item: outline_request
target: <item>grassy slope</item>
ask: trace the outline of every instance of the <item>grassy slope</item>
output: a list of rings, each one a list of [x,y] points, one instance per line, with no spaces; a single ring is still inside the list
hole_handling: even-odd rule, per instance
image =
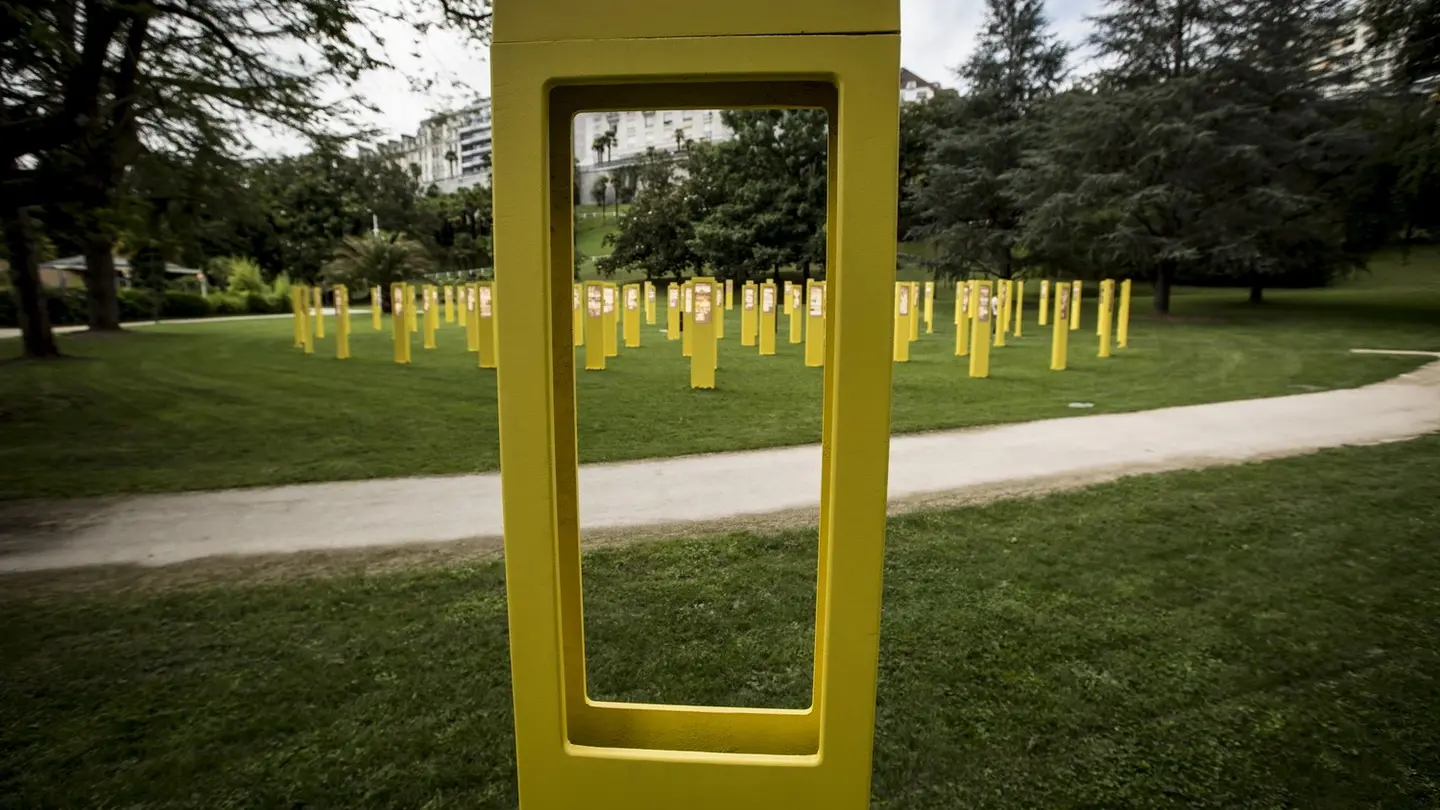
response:
[[[497,465],[495,373],[477,369],[459,326],[443,326],[436,351],[416,349],[413,367],[391,364],[388,331],[372,332],[366,314],[354,318],[353,360],[334,361],[331,337],[309,358],[292,350],[287,319],[160,327],[117,339],[61,338],[65,351],[99,360],[0,365],[0,499],[193,489],[489,470]],[[1048,372],[1049,334],[1035,325],[1032,300],[1024,338],[992,354],[992,379],[968,380],[964,361],[953,357],[948,300],[940,302],[934,335],[924,336],[894,375],[894,427],[898,432],[958,427],[1071,415],[1070,402],[1091,402],[1100,413],[1361,385],[1413,368],[1417,358],[1352,356],[1352,346],[1440,350],[1440,254],[1416,263],[1381,262],[1377,275],[1340,290],[1274,293],[1272,303],[1258,309],[1243,303],[1243,291],[1186,291],[1177,297],[1174,320],[1155,320],[1138,300],[1130,349],[1105,362],[1095,358],[1093,294],[1087,299],[1083,329],[1072,333],[1071,370]],[[604,373],[583,373],[579,385],[581,459],[599,461],[742,449],[819,440],[821,371],[803,367],[801,348],[781,340],[778,357],[763,358],[739,346],[737,312],[731,312],[716,392],[688,389],[688,363],[655,327],[643,330],[643,348],[623,351]]]
[[[1422,808],[1440,803],[1440,437],[1248,466],[1134,479],[1079,492],[890,521],[874,773],[874,806],[910,810],[992,807]],[[515,804],[503,580],[498,563],[444,569],[154,591],[54,591],[43,577],[11,577],[0,590],[0,806],[513,808]],[[815,550],[810,532],[774,536],[734,535],[597,551],[585,556],[588,674],[596,697],[794,707],[808,695]]]

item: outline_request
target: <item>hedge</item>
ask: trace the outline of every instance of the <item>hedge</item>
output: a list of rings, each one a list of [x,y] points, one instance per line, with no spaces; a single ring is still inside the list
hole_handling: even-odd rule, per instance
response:
[[[289,300],[283,296],[258,294],[238,295],[218,293],[206,298],[197,294],[167,289],[164,294],[164,302],[160,318],[201,318],[213,315],[280,314],[289,311]],[[52,326],[85,325],[88,321],[88,301],[84,289],[46,289],[44,295]],[[151,291],[123,287],[118,292],[119,313],[121,322],[154,320],[156,299]],[[0,328],[18,328],[18,313],[12,289],[0,287]]]

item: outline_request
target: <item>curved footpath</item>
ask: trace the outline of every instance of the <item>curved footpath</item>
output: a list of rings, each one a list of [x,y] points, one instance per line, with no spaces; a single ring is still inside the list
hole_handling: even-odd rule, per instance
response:
[[[1328,447],[1394,441],[1440,431],[1440,359],[1400,377],[1362,388],[901,436],[892,439],[889,486],[892,505],[898,508],[1075,487],[1129,475],[1296,455]],[[308,484],[273,488],[0,505],[0,573],[113,564],[163,565],[218,555],[247,555],[430,543],[499,536],[501,529],[499,476],[491,474]],[[586,466],[580,470],[581,524],[586,534],[650,534],[658,527],[686,524],[693,531],[722,520],[754,523],[758,516],[784,515],[780,523],[812,520],[819,501],[820,450],[809,446]]]

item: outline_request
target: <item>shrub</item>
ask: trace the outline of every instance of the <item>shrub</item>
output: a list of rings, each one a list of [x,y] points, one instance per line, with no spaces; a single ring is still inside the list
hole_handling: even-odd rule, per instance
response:
[[[228,316],[247,314],[247,295],[227,292],[212,294],[208,300],[215,315]]]
[[[265,282],[261,269],[255,262],[247,258],[239,257],[228,257],[225,261],[227,265],[226,291],[233,294],[264,293],[269,291],[269,287]]]
[[[167,290],[164,294],[163,316],[169,318],[195,318],[206,317],[212,314],[213,308],[207,299],[199,295],[191,293]]]
[[[288,304],[291,288],[291,283],[290,278],[287,272],[282,271],[275,279],[272,285],[272,291],[274,295],[279,297],[281,301],[286,302],[286,307],[288,310]]]
[[[123,288],[118,291],[118,299],[121,322],[129,321],[152,320],[155,316],[155,298],[153,293],[147,290],[128,288]]]

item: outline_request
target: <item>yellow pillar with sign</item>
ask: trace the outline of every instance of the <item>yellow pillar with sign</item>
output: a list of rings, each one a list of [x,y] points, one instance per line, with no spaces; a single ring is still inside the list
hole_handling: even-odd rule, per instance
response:
[[[443,289],[444,303],[444,315],[445,323],[455,323],[455,286],[446,284]]]
[[[741,345],[747,347],[756,345],[758,330],[758,290],[753,282],[746,282],[742,289]]]
[[[618,331],[619,327],[618,294],[615,284],[605,283],[602,289],[602,309],[604,320],[603,350],[606,357],[618,357],[619,340]]]
[[[923,315],[925,326],[925,334],[933,334],[933,315],[935,295],[935,283],[933,280],[924,282],[923,290],[924,296],[924,306]]]
[[[493,283],[479,283],[477,287],[477,339],[478,367],[483,368],[496,368],[498,360],[495,319],[496,301]]]
[[[1120,296],[1116,338],[1117,347],[1123,349],[1128,347],[1128,333],[1131,305],[1131,279],[1125,279],[1120,286]]]
[[[350,316],[348,294],[347,288],[342,285],[334,285],[332,289],[336,313],[336,359],[348,359],[350,355],[349,337],[350,333]]]
[[[920,315],[920,309],[919,305],[920,295],[920,290],[918,282],[909,282],[911,307],[910,306],[909,327],[909,340],[913,342],[918,340],[919,335]]]
[[[303,303],[303,287],[295,285],[290,288],[290,302],[292,309],[292,328],[293,346],[298,348],[303,347],[304,343],[302,320],[305,310]]]
[[[1083,292],[1083,281],[1076,279],[1071,284],[1071,288],[1069,306],[1069,328],[1076,331],[1080,326],[1081,311]]]
[[[759,354],[763,356],[775,355],[776,351],[777,289],[776,285],[772,282],[765,282],[760,287],[760,305],[758,327],[758,336]]]
[[[397,282],[391,285],[392,342],[393,346],[394,362],[398,364],[409,364],[411,360],[410,330],[408,323],[410,304],[409,298],[410,294],[406,284]]]
[[[725,295],[725,309],[729,310],[733,309],[735,305],[734,288],[734,284],[733,279],[726,279],[724,283]]]
[[[694,334],[693,325],[693,284],[689,280],[681,286],[681,302],[682,356],[691,357],[693,353]]]
[[[725,323],[726,319],[724,303],[724,288],[719,281],[715,281],[713,291],[715,298],[713,305],[713,316],[715,327],[715,335],[717,340],[723,340],[725,336]],[[717,350],[717,362],[718,360],[718,348]]]
[[[667,328],[666,332],[667,340],[674,341],[681,339],[680,288],[670,283],[667,287]]]
[[[656,324],[656,302],[657,294],[655,285],[648,280],[643,282],[644,291],[645,321],[645,325],[652,326]]]
[[[793,345],[802,343],[804,339],[803,325],[806,309],[805,287],[799,284],[792,284],[789,291],[789,316],[787,330],[789,343]]]
[[[370,307],[372,326],[374,331],[383,331],[382,318],[382,312],[383,308],[382,304],[384,292],[380,286],[375,286],[370,288]]]
[[[626,348],[640,348],[641,332],[641,285],[635,284],[629,284],[622,287],[624,344]]]
[[[694,334],[690,362],[690,384],[692,388],[715,389],[716,369],[718,364],[717,347],[717,337],[715,331],[716,313],[720,309],[718,298],[720,287],[713,278],[702,277],[693,280],[691,330]]]
[[[994,318],[993,330],[994,334],[994,347],[1006,347],[1006,341],[1007,315],[1009,311],[1008,293],[1009,289],[1007,280],[997,280],[994,294],[995,296],[991,314]]]
[[[987,281],[972,281],[973,292],[974,316],[972,320],[971,350],[970,355],[969,374],[970,378],[988,378],[990,369],[990,354],[991,334],[994,318],[991,283]]]
[[[313,301],[313,339],[325,339],[325,321],[323,309],[323,295],[322,288],[315,287],[311,289]]]
[[[1041,327],[1047,325],[1047,321],[1050,291],[1050,280],[1040,280],[1040,292],[1038,318],[1038,323]]]
[[[968,356],[969,350],[971,299],[971,285],[965,281],[956,284],[955,323],[955,356],[960,357]]]
[[[1015,283],[1014,293],[1012,303],[1012,307],[1014,311],[1013,320],[1013,329],[1015,337],[1019,338],[1023,337],[1023,316],[1024,294],[1024,281],[1020,280]]]
[[[314,348],[313,321],[309,314],[309,303],[311,296],[308,288],[302,287],[300,291],[301,315],[301,346],[305,355],[313,354]]]
[[[1100,281],[1098,310],[1099,330],[1100,328],[1098,357],[1107,358],[1111,356],[1114,289],[1114,281],[1108,279]]]
[[[434,305],[436,297],[434,287],[430,285],[424,285],[421,289],[423,304],[422,314],[423,318],[423,349],[436,349],[436,330],[438,307]]]
[[[420,309],[417,303],[418,293],[418,288],[414,285],[406,283],[405,290],[407,299],[406,316],[406,324],[410,332],[415,333],[419,332],[419,313]]]
[[[808,286],[808,305],[806,311],[805,342],[805,363],[807,367],[823,367],[825,358],[826,316],[826,283],[811,281]]]
[[[1068,362],[1068,333],[1070,329],[1073,285],[1057,282],[1056,288],[1050,369],[1056,371],[1065,370]]]
[[[501,322],[501,383],[498,390],[506,574],[518,805],[522,810],[776,810],[798,808],[863,810],[869,806],[883,572],[890,399],[889,331],[895,245],[899,46],[898,0],[840,2],[748,0],[706,5],[662,1],[496,0],[491,51],[494,137],[495,253],[507,315]],[[587,693],[581,566],[574,372],[564,334],[563,286],[573,275],[573,118],[581,110],[724,109],[779,106],[823,109],[830,115],[826,270],[834,286],[824,382],[823,444],[810,699],[802,709],[708,707],[599,701]]]
[[[788,316],[791,314],[793,300],[791,295],[791,291],[794,285],[792,281],[788,280],[784,280],[781,295],[782,297],[781,314]]]
[[[467,351],[473,353],[479,351],[478,334],[478,284],[474,283],[464,284],[460,289],[459,293],[462,303],[462,310],[461,314],[465,322]]]
[[[604,370],[606,366],[605,337],[605,320],[603,302],[605,285],[600,281],[585,282],[585,294],[586,370]]]
[[[893,354],[892,361],[897,362],[908,362],[909,356],[910,339],[909,335],[912,309],[911,298],[912,285],[908,283],[901,283],[896,285],[894,298],[895,302],[895,326],[893,338]]]

